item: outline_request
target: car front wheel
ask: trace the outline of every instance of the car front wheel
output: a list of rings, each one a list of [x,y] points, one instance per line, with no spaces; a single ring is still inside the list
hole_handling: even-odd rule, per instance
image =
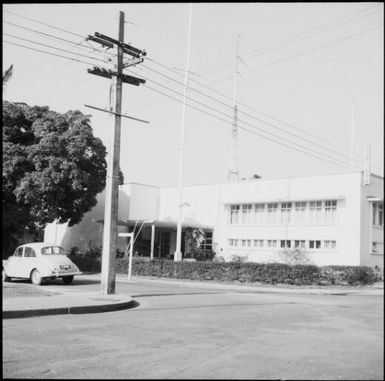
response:
[[[7,276],[7,275],[4,269],[2,271],[2,278],[3,282],[7,282],[11,280],[11,278]]]
[[[33,270],[32,274],[31,275],[31,282],[35,285],[41,285],[42,281],[42,278],[38,270]]]
[[[64,276],[63,279],[62,277],[64,284],[68,285],[72,283],[74,277],[73,275],[71,276]]]

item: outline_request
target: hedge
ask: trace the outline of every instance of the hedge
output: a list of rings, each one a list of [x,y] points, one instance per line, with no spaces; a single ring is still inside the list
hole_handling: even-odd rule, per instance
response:
[[[293,265],[274,263],[267,264],[248,262],[212,262],[208,261],[184,262],[175,262],[171,260],[164,260],[135,257],[133,258],[132,275],[195,280],[203,281],[208,280],[250,283],[301,285],[368,285],[380,280],[376,271],[370,267],[360,266],[335,266]],[[73,251],[68,257],[84,272],[101,272],[100,250],[90,250],[83,254]],[[116,264],[117,273],[128,274],[128,258],[122,258],[123,253],[118,253]]]
[[[363,266],[324,266],[320,267],[312,265],[291,265],[275,263],[269,264],[254,263],[222,262],[176,262],[169,260],[150,260],[143,258],[133,258],[132,274],[142,276],[151,276],[195,280],[235,281],[245,283],[285,284],[294,285],[365,285],[372,284],[378,280],[375,272],[372,268]],[[118,258],[116,263],[117,273],[122,273],[127,274],[128,270],[128,259],[124,258]]]

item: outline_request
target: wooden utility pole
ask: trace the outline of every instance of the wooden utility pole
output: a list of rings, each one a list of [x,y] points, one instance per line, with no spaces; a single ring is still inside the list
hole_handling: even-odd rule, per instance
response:
[[[122,92],[122,80],[121,76],[123,67],[123,50],[120,44],[117,47],[117,56],[115,68],[117,75],[112,77],[112,81],[115,82],[115,123],[110,153],[111,157],[112,167],[107,168],[106,194],[104,220],[103,242],[102,257],[102,264],[101,285],[103,294],[115,294],[115,288],[116,255],[117,245],[117,226],[118,214],[119,170],[120,148],[121,124],[121,114]],[[124,13],[120,11],[119,24],[119,41],[121,44],[124,40]]]
[[[124,82],[135,85],[146,82],[144,80],[123,74],[123,68],[143,61],[142,55],[147,53],[124,43],[124,12],[120,11],[119,24],[118,40],[113,39],[100,33],[95,33],[95,37],[88,35],[88,40],[94,41],[109,49],[116,46],[116,57],[115,70],[109,70],[95,67],[88,70],[89,73],[112,79],[113,92],[114,98],[113,110],[100,110],[112,113],[115,119],[112,143],[110,149],[110,158],[107,169],[103,239],[101,287],[102,294],[115,294],[116,263],[118,216],[119,176],[120,147],[121,127],[122,83]],[[125,52],[135,58],[127,64],[123,64],[123,56]]]

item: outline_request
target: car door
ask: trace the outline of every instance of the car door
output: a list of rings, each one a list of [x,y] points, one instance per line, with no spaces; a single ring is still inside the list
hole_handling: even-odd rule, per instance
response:
[[[21,247],[19,247],[15,250],[14,254],[7,259],[7,275],[10,277],[22,277],[21,265],[23,250],[24,249],[21,245]]]
[[[23,254],[21,268],[22,273],[24,278],[29,278],[32,270],[37,267],[36,266],[36,254],[33,248],[28,246],[26,246]]]

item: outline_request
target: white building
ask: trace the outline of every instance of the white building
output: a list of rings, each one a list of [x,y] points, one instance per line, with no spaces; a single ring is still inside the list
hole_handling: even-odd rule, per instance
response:
[[[369,184],[364,185],[364,176],[360,171],[351,173],[305,177],[270,179],[254,179],[203,185],[185,186],[183,190],[183,199],[186,204],[183,208],[183,227],[199,227],[207,233],[204,248],[214,250],[217,256],[221,256],[228,260],[233,256],[247,257],[248,261],[263,262],[276,261],[284,249],[302,248],[313,263],[319,265],[363,265],[383,267],[383,178],[371,174]],[[175,252],[178,188],[160,188],[148,185],[131,183],[121,186],[119,196],[119,232],[131,231],[135,227],[136,232],[141,231],[140,238],[135,244],[136,249],[154,257],[172,257]],[[104,193],[101,193],[95,208],[85,215],[81,223],[68,229],[67,225],[48,224],[45,230],[45,241],[55,241],[68,249],[74,246],[81,248],[93,246],[102,246],[102,236],[104,208]],[[123,248],[127,239],[120,238],[119,245]],[[142,226],[142,222],[148,220],[146,224]]]

